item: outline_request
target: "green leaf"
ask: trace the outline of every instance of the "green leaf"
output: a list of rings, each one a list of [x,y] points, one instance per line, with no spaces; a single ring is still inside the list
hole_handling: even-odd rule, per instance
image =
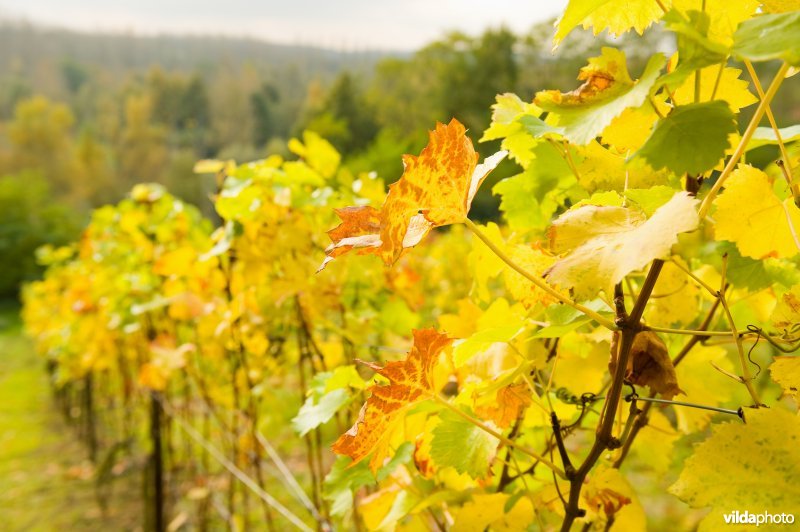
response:
[[[676,107],[665,119],[659,120],[647,141],[633,156],[642,158],[656,170],[667,168],[678,175],[686,173],[696,175],[713,168],[724,156],[725,150],[730,147],[729,135],[736,132],[736,123],[732,112],[726,102],[719,100],[710,102],[700,103]]]
[[[635,204],[649,217],[660,207],[669,201],[677,191],[673,188],[668,186],[661,185],[645,189],[629,189],[624,191],[624,195]]]
[[[379,469],[376,475],[376,481],[381,482],[390,476],[398,466],[409,463],[413,455],[416,446],[410,442],[404,442],[399,446],[394,455],[386,464]]]
[[[560,127],[552,126],[536,116],[528,115],[524,115],[518,119],[524,130],[536,139],[549,133],[564,134],[564,129]]]
[[[734,243],[722,242],[717,248],[717,254],[721,256],[726,253],[728,257],[727,278],[736,288],[744,288],[754,292],[776,284],[788,287],[800,283],[800,272],[792,262],[786,260],[769,258],[762,260],[758,260],[742,256]]]
[[[342,516],[353,507],[353,491],[375,482],[375,478],[366,461],[361,461],[353,465],[350,457],[338,456],[325,479],[323,485],[323,497],[331,503],[331,514],[338,516]]]
[[[663,54],[657,54],[650,58],[640,79],[636,83],[631,79],[627,71],[624,54],[612,48],[603,48],[601,57],[589,59],[589,65],[582,69],[579,78],[587,80],[584,86],[571,93],[563,94],[556,91],[542,91],[537,94],[534,102],[544,110],[557,115],[557,126],[563,129],[563,136],[576,145],[586,145],[594,139],[620,114],[629,107],[638,107],[643,104],[666,62]]]
[[[687,12],[689,19],[685,18],[681,13],[673,9],[664,16],[666,28],[676,34],[679,62],[677,68],[659,79],[658,86],[666,85],[673,89],[677,88],[692,74],[697,70],[726,60],[728,53],[727,47],[708,38],[708,32],[710,24],[710,18],[707,13],[691,10]]]
[[[800,43],[798,39],[800,32],[800,10],[786,13],[762,15],[744,22],[740,24],[734,35],[733,53],[736,57],[753,61],[766,61],[776,59],[781,59],[792,65],[800,65]]]
[[[313,397],[307,398],[305,402],[295,417],[291,421],[293,429],[301,436],[303,436],[315,428],[329,421],[340,408],[349,402],[350,398],[348,391],[345,389],[337,389],[324,395],[315,403]]]
[[[499,444],[499,440],[457,414],[449,410],[443,410],[440,415],[440,421],[433,431],[430,455],[434,462],[440,467],[452,466],[458,473],[466,473],[473,478],[486,478],[489,472],[490,463]],[[472,416],[472,411],[466,411]]]
[[[778,141],[774,130],[770,127],[757,127],[746,149],[750,150],[767,145],[777,145]],[[783,128],[779,128],[781,139],[785,144],[800,140],[800,125],[795,125]]]
[[[550,143],[541,143],[532,150],[535,155],[534,162],[522,173],[502,180],[493,187],[492,193],[501,197],[500,207],[510,228],[515,231],[524,231],[543,228],[547,225],[559,206],[578,183],[565,160]]]
[[[376,475],[371,472],[367,461],[363,461],[353,464],[351,458],[344,456],[338,456],[324,480],[323,487],[323,497],[331,503],[331,514],[337,516],[342,516],[353,507],[353,492],[365,486],[386,480],[400,465],[408,463],[412,458],[414,450],[414,444],[410,442],[404,442],[397,450],[392,458],[383,466],[379,469]]]
[[[680,477],[668,490],[695,508],[711,506],[712,510],[701,524],[700,529],[716,529],[724,522],[723,515],[736,509],[772,513],[800,513],[800,424],[796,415],[776,407],[746,411],[746,425],[738,420],[715,426],[711,437],[696,447],[693,455],[685,461]]]

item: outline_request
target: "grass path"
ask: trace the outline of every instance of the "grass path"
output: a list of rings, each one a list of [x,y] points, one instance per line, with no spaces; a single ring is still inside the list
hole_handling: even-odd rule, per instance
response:
[[[12,312],[1,312],[0,317],[0,528],[7,531],[91,530],[134,530],[139,526],[141,510],[136,503],[139,492],[125,498],[119,489],[104,513],[95,497],[93,465],[88,461],[85,446],[77,439],[74,429],[66,424],[55,405],[42,360],[35,354],[29,340],[22,336],[18,317]]]

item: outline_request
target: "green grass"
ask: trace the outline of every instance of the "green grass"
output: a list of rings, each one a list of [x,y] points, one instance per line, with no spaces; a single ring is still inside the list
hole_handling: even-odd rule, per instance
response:
[[[88,462],[86,448],[78,440],[75,430],[66,424],[54,402],[44,362],[35,352],[30,341],[23,336],[17,310],[3,305],[0,309],[0,513],[3,530],[16,531],[83,530],[122,530],[135,528],[138,524],[140,511],[136,497],[114,497],[106,513],[102,512],[95,498],[92,463]]]

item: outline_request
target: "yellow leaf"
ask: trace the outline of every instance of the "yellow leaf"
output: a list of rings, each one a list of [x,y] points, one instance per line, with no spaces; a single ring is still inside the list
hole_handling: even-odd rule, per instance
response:
[[[666,262],[663,267],[653,291],[646,314],[646,318],[651,325],[664,326],[668,327],[675,324],[687,324],[696,318],[699,302],[699,288],[688,276],[685,272],[671,262]],[[677,256],[672,259],[685,265],[684,260]]]
[[[665,415],[658,409],[651,409],[648,418],[648,423],[639,433],[632,449],[633,454],[638,458],[639,462],[658,474],[664,474],[668,469],[675,454],[674,445],[682,435],[674,429]]]
[[[184,276],[188,274],[196,263],[198,259],[198,253],[192,246],[185,246],[161,255],[155,263],[153,268],[154,273],[164,276]]]
[[[442,314],[438,319],[441,329],[447,333],[451,338],[468,338],[477,328],[477,321],[482,314],[482,310],[469,299],[462,299],[457,302],[458,310],[458,314]]]
[[[618,36],[632,29],[636,30],[640,35],[651,24],[660,19],[663,13],[657,2],[648,0],[570,0],[562,16],[556,23],[557,30],[553,40],[555,49],[573,28],[580,24],[585,28],[592,27],[595,36],[607,28],[611,35]]]
[[[496,532],[524,530],[534,519],[532,502],[525,497],[520,498],[507,514],[504,510],[510,496],[504,493],[496,493],[494,494],[473,494],[472,499],[461,507],[454,516],[453,532],[482,532],[488,529]]]
[[[596,141],[592,141],[584,147],[578,147],[578,152],[583,158],[577,167],[581,185],[589,192],[593,192],[597,190],[614,190],[620,192],[632,188],[647,188],[667,182],[667,174],[663,171],[654,171],[648,166],[635,159],[627,164],[625,156],[616,153],[610,149],[605,148]]]
[[[800,211],[789,198],[782,202],[775,194],[767,176],[764,172],[748,165],[740,165],[729,177],[725,183],[725,190],[716,201],[715,226],[715,239],[735,242],[742,255],[758,259],[770,257],[787,258],[795,256],[800,249],[798,234],[800,230]]]
[[[781,409],[776,405],[772,408],[746,409],[746,424],[737,419],[733,421],[716,425],[710,437],[694,449],[694,454],[685,461],[680,477],[668,490],[694,508],[712,507],[700,526],[700,530],[720,530],[724,521],[723,516],[734,510],[757,512],[800,514],[800,423],[797,415]],[[780,527],[765,527],[773,530]]]
[[[405,360],[390,362],[382,367],[372,363],[364,363],[389,381],[389,385],[374,385],[367,390],[372,394],[362,408],[358,419],[351,429],[337,439],[332,448],[338,454],[350,456],[355,464],[378,448],[370,461],[370,467],[374,472],[382,466],[388,450],[381,445],[391,434],[393,425],[401,420],[402,415],[411,405],[429,398],[439,391],[434,389],[433,372],[443,351],[450,346],[452,340],[434,329],[413,330],[414,344]]]
[[[781,386],[785,393],[796,397],[798,390],[800,390],[800,357],[794,356],[776,356],[773,363],[770,366],[770,372],[773,380]]]
[[[683,192],[678,192],[668,202],[655,211],[648,220],[639,212],[628,208],[585,205],[567,212],[555,221],[549,231],[551,249],[558,253],[569,252],[565,257],[557,261],[545,274],[551,284],[565,288],[573,288],[577,299],[589,299],[595,297],[599,290],[605,290],[607,296],[612,297],[614,285],[622,280],[628,273],[642,269],[654,259],[667,257],[679,233],[695,230],[699,222],[696,208],[697,200]]]
[[[785,330],[794,329],[800,322],[800,285],[795,285],[787,292],[782,295],[777,304],[770,318],[770,320],[776,328]]]
[[[506,288],[513,298],[523,304],[524,308],[530,308],[540,303],[544,306],[549,306],[557,301],[554,297],[536,286],[528,279],[516,271],[510,268],[504,268],[503,273]],[[508,248],[507,253],[516,264],[537,277],[541,278],[544,273],[554,262],[554,257],[536,246],[516,245]]]
[[[749,82],[739,79],[742,70],[728,67],[723,69],[720,76],[720,69],[717,64],[701,69],[700,83],[701,82],[700,101],[725,100],[733,111],[737,113],[740,109],[758,102],[757,98],[748,90]],[[689,104],[695,102],[695,74],[693,73],[687,79],[674,93],[674,100],[679,105]]]
[[[476,410],[476,414],[485,419],[489,419],[495,423],[499,428],[507,428],[513,424],[517,419],[532,402],[531,391],[525,383],[519,383],[503,387],[497,391],[494,401],[488,405],[479,406]]]
[[[326,140],[313,131],[305,131],[303,134],[303,143],[296,139],[290,139],[288,147],[291,151],[304,159],[308,165],[325,178],[330,178],[335,174],[340,162],[341,157],[334,147]]]
[[[800,0],[761,0],[762,10],[769,13],[780,13],[800,10]]]
[[[728,46],[733,45],[733,34],[740,23],[754,15],[760,3],[758,0],[737,0],[733,2],[726,0],[672,0],[673,7],[685,13],[690,10],[703,11],[709,15],[710,22],[708,36],[711,40],[716,41]]]
[[[676,367],[676,373],[682,389],[686,395],[681,397],[682,401],[712,406],[725,406],[732,399],[743,385],[716,370],[712,363],[723,370],[732,373],[736,371],[733,365],[728,358],[725,349],[719,346],[698,346],[694,347],[687,357]],[[694,408],[682,407],[675,407],[678,429],[684,433],[693,433],[704,429],[708,424],[712,416],[711,412]]]
[[[620,153],[632,153],[642,146],[649,136],[654,125],[659,118],[648,102],[638,108],[628,108],[615,118],[611,122],[602,132],[602,143],[613,146]],[[658,105],[662,112],[666,109],[661,109],[662,105]]]
[[[472,238],[472,250],[469,256],[469,262],[473,276],[472,291],[481,301],[488,301],[492,298],[489,286],[490,281],[499,275],[505,268],[504,262],[481,240],[477,238]],[[489,222],[482,230],[492,243],[503,249],[506,245],[497,223]]]
[[[586,505],[589,516],[594,517],[593,521],[601,520],[607,523],[613,519],[610,531],[629,532],[643,531],[647,530],[645,513],[633,489],[618,469],[601,466],[588,477],[587,484],[582,493],[582,498]]]

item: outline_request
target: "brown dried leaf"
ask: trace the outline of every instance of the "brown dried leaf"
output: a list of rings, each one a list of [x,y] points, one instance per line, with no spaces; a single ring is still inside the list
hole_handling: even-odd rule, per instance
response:
[[[625,378],[634,385],[649,386],[651,392],[661,394],[665,399],[670,399],[677,394],[684,393],[679,387],[675,370],[666,346],[662,340],[652,331],[641,331],[635,336],[628,361]],[[619,344],[619,333],[615,333],[612,341],[609,368],[612,373],[616,370]]]

